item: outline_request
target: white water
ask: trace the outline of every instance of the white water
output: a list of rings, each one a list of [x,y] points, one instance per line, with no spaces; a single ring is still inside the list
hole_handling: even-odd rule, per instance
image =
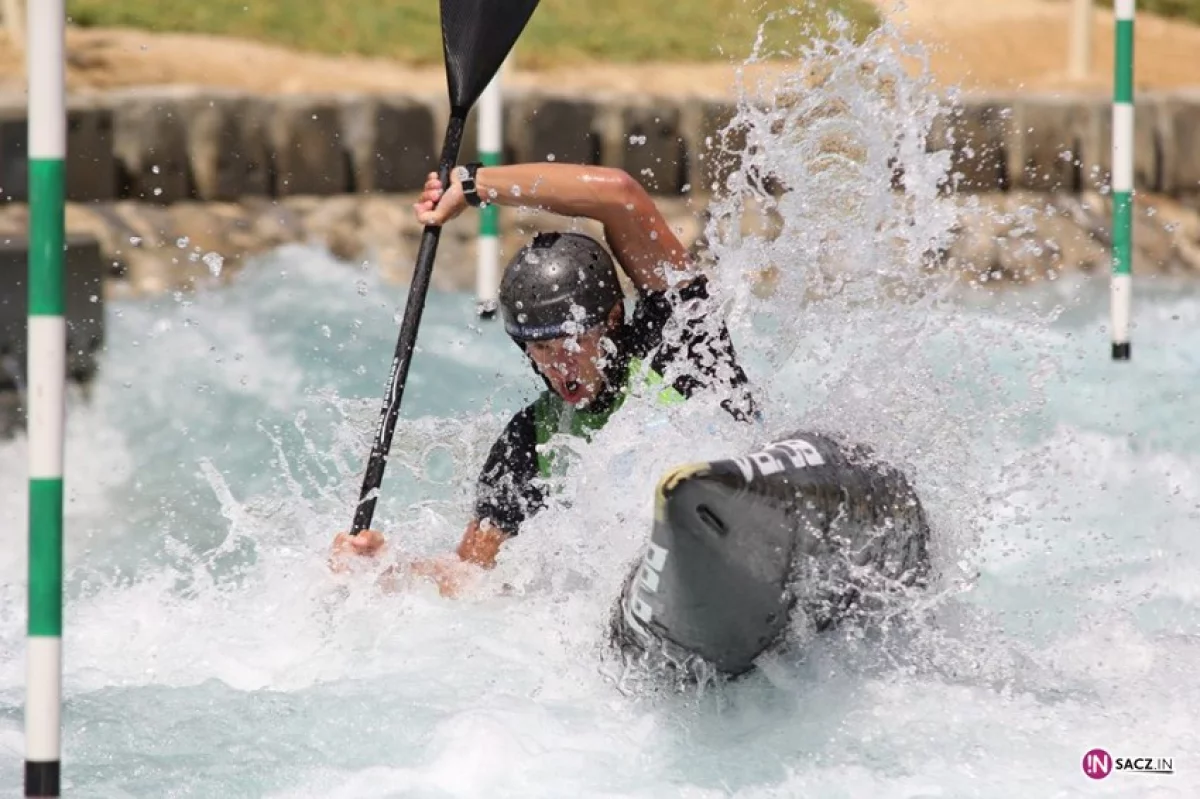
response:
[[[1200,555],[1200,427],[1192,397],[1200,365],[1200,290],[1138,277],[1132,363],[1108,361],[1106,281],[1065,280],[1025,293],[950,292],[944,274],[917,265],[952,222],[935,198],[940,159],[912,145],[934,113],[921,82],[896,78],[898,109],[856,68],[869,61],[898,75],[883,44],[842,50],[828,84],[791,112],[805,119],[818,99],[839,109],[829,119],[854,157],[830,158],[818,125],[762,136],[777,115],[747,115],[761,159],[797,188],[782,201],[786,232],[773,243],[724,235],[722,210],[736,211],[741,193],[718,210],[713,240],[737,343],[768,414],[765,431],[736,430],[714,409],[686,407],[661,424],[636,405],[606,429],[565,488],[572,507],[546,512],[508,546],[497,571],[458,600],[443,600],[427,585],[384,596],[369,573],[331,576],[323,560],[332,534],[350,524],[404,293],[310,248],[278,251],[220,292],[111,305],[100,382],[89,401],[72,398],[68,427],[64,781],[68,796],[341,797],[426,796],[803,796],[826,797],[1194,796],[1200,789],[1200,596],[1193,564]],[[941,577],[919,626],[886,634],[846,630],[810,643],[802,657],[770,659],[749,680],[682,695],[628,689],[603,644],[604,623],[628,563],[648,536],[653,482],[671,464],[732,453],[789,428],[834,428],[875,445],[910,471],[930,510]],[[449,551],[468,519],[474,473],[504,420],[540,387],[495,323],[476,323],[470,296],[431,295],[376,518],[396,554]],[[23,756],[25,441],[0,443],[0,592],[0,786],[17,793]],[[1177,775],[1085,777],[1079,761],[1097,745],[1118,756],[1174,756]],[[782,267],[778,293],[766,302],[742,290],[744,274],[772,261]],[[886,192],[890,157],[905,163],[911,182],[899,195]]]

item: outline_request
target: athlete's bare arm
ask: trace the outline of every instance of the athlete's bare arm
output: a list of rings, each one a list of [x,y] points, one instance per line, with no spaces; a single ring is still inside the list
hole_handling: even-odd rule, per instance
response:
[[[488,520],[482,520],[475,518],[469,524],[457,549],[456,553],[461,560],[486,568],[494,567],[499,550],[504,541],[511,537]]]
[[[442,595],[449,597],[456,596],[473,568],[493,569],[501,545],[510,536],[486,520],[472,519],[454,555],[434,557],[391,567],[384,573],[381,585],[386,588],[393,587],[399,570],[412,575],[431,579],[436,582]],[[374,557],[385,551],[385,537],[377,530],[364,530],[354,537],[345,531],[335,537],[330,556],[330,568],[336,572],[345,571],[351,558],[358,556]]]
[[[536,208],[560,215],[592,219],[603,224],[606,239],[618,262],[635,285],[643,291],[664,291],[669,285],[666,270],[674,271],[676,285],[684,285],[691,266],[688,253],[649,194],[633,177],[621,169],[548,162],[478,168],[476,176],[477,191],[481,198],[499,205]],[[421,198],[414,207],[421,224],[445,224],[468,207],[459,182],[453,179],[445,193],[436,173],[429,173]]]

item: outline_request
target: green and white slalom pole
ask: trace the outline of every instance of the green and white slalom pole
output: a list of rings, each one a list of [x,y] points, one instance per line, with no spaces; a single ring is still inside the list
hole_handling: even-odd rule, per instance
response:
[[[479,210],[479,230],[477,244],[476,290],[478,315],[484,318],[491,318],[497,310],[500,266],[499,214],[497,204],[488,204]],[[502,66],[481,95],[478,108],[478,146],[480,163],[484,166],[500,165],[502,146]]]
[[[1113,210],[1111,302],[1112,360],[1129,360],[1131,356],[1129,335],[1131,317],[1133,212],[1134,132],[1133,75],[1134,24],[1136,0],[1115,0],[1115,63],[1112,120],[1112,184]]]
[[[63,548],[63,462],[65,409],[66,329],[64,316],[65,140],[65,0],[35,0],[27,5],[28,140],[29,144],[28,383],[26,410],[29,457],[28,593],[25,797],[58,797],[60,789],[61,653]]]

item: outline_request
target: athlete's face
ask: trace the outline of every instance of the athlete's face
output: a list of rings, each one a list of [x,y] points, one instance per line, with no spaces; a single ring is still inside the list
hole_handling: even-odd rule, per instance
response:
[[[604,368],[616,353],[616,348],[612,341],[610,324],[604,323],[576,336],[526,343],[526,350],[538,368],[562,399],[573,406],[584,407],[595,399],[603,389],[606,382]]]

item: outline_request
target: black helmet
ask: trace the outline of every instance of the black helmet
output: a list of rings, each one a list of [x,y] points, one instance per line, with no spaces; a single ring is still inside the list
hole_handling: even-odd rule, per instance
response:
[[[517,341],[536,341],[562,337],[580,332],[604,320],[616,304],[622,300],[623,294],[612,258],[601,244],[585,234],[556,232],[539,234],[516,254],[506,268],[499,291],[499,302],[506,332]]]

